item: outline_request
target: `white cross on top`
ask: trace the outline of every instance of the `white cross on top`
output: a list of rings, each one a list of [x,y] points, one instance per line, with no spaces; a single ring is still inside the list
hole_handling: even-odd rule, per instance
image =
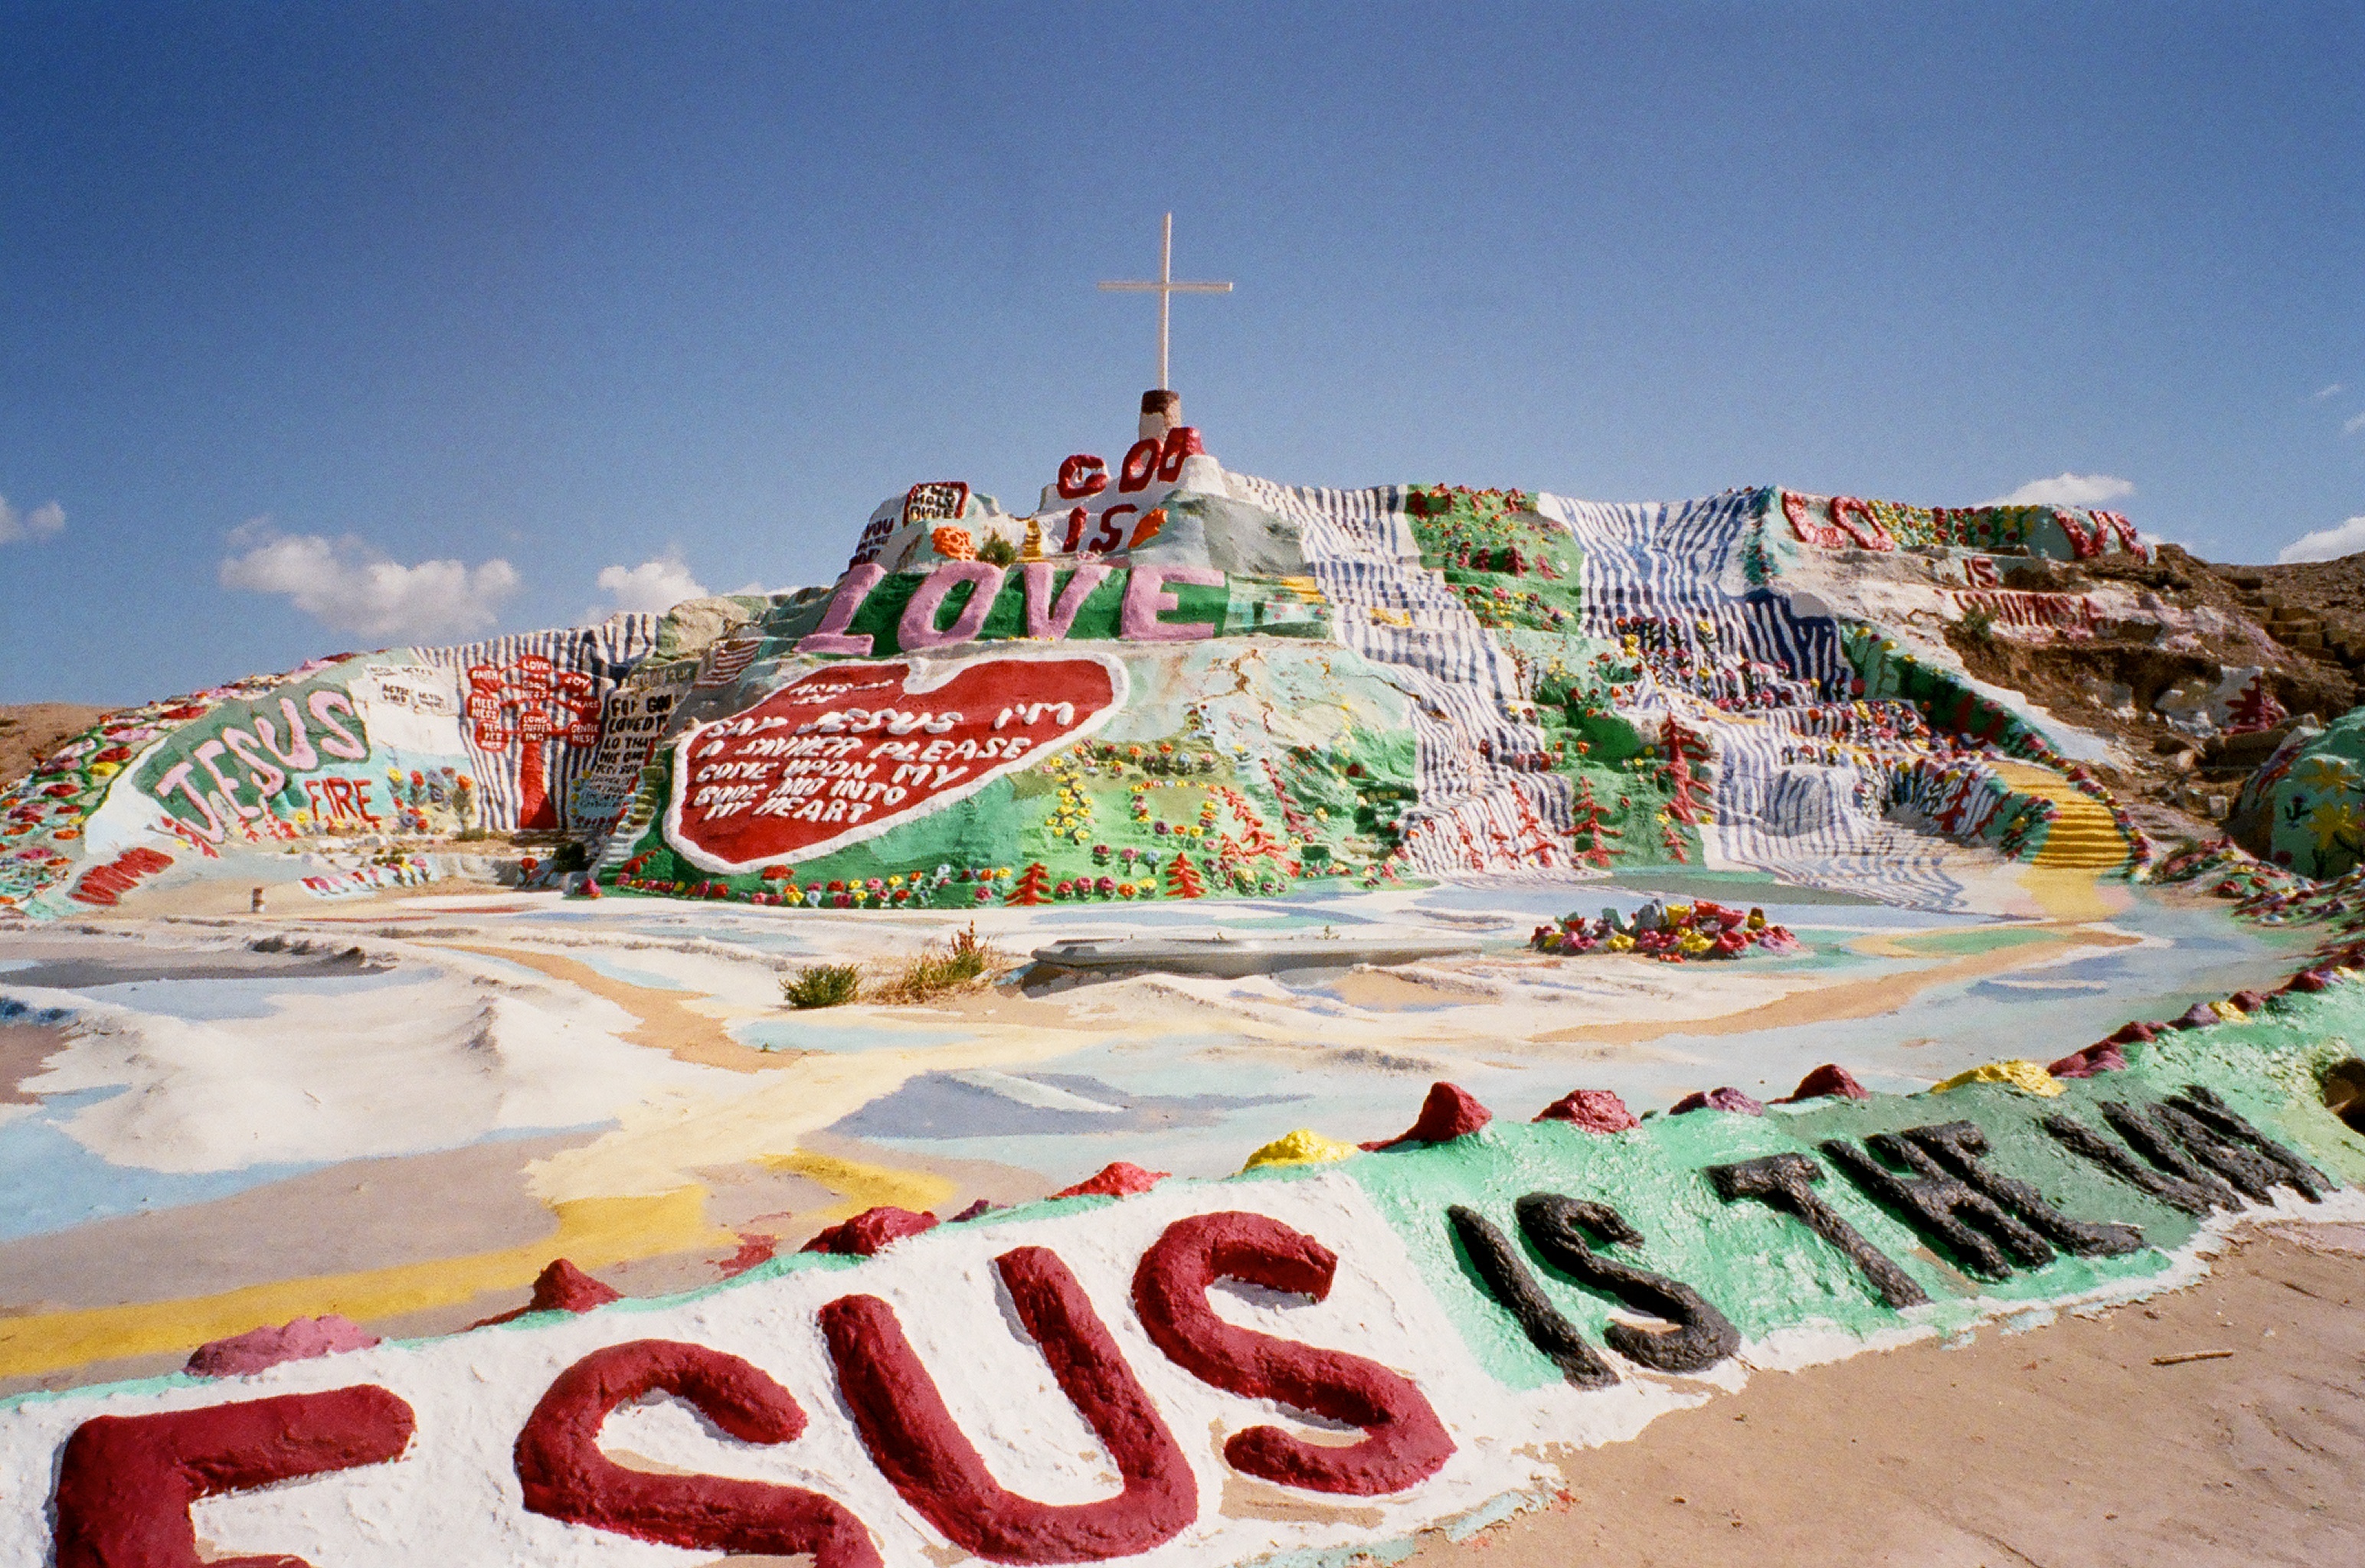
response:
[[[1157,280],[1133,281],[1102,281],[1098,286],[1104,291],[1156,292],[1160,295],[1158,390],[1169,389],[1170,311],[1171,295],[1180,292],[1208,293],[1229,293],[1234,286],[1229,282],[1177,282],[1171,276],[1172,221],[1171,211],[1164,218],[1160,275]]]

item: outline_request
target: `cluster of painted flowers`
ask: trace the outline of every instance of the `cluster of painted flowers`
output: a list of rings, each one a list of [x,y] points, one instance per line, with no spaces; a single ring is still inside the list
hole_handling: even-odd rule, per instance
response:
[[[1091,795],[1075,780],[1075,763],[1064,756],[1053,758],[1049,766],[1058,785],[1052,809],[1043,823],[1052,835],[1082,845],[1089,838],[1093,804]]]
[[[1141,867],[1142,876],[1138,879],[1120,879],[1105,873],[1096,878],[1083,876],[1057,881],[1050,890],[1054,897],[1060,900],[1104,899],[1114,897],[1127,899],[1159,897],[1160,888],[1154,875],[1155,860],[1145,857]]]
[[[1017,874],[1013,867],[955,868],[947,862],[933,869],[864,879],[818,879],[800,888],[792,868],[779,864],[763,868],[760,887],[749,890],[721,879],[671,880],[645,876],[654,857],[654,851],[624,861],[611,885],[636,891],[777,907],[857,908],[934,907],[948,902],[989,903],[1003,892]]]
[[[423,834],[439,831],[440,824],[429,813],[448,812],[463,826],[473,818],[476,785],[473,777],[446,765],[435,769],[404,771],[391,767],[385,770],[391,798],[398,811],[398,830]],[[309,813],[298,812],[298,817],[308,817]]]
[[[1768,922],[1760,907],[1744,911],[1701,900],[1689,904],[1647,902],[1630,918],[1609,907],[1596,920],[1573,913],[1557,923],[1536,927],[1530,945],[1534,950],[1550,954],[1631,953],[1666,962],[1734,958],[1754,946],[1773,953],[1795,952],[1802,946],[1787,927]]]
[[[966,886],[971,902],[988,903],[1014,874],[1010,867],[955,868],[946,862],[931,871],[860,879],[816,880],[798,889],[790,867],[767,867],[762,874],[768,886],[778,885],[775,892],[752,894],[748,902],[821,908],[884,908],[932,904],[940,893],[958,883]]]
[[[1099,770],[1118,777],[1128,765],[1145,773],[1162,776],[1216,772],[1220,765],[1220,756],[1213,750],[1195,752],[1178,747],[1173,742],[1161,742],[1155,745],[1104,743],[1080,748],[1080,754],[1063,754],[1049,764],[1056,772],[1063,767],[1088,775]],[[1235,746],[1235,750],[1245,753],[1245,746]]]
[[[1620,642],[1617,654],[1597,655],[1596,664],[1647,669],[1660,685],[1693,695],[1729,713],[1786,710],[1794,734],[1829,744],[1797,747],[1789,761],[1835,760],[1841,746],[1879,749],[1931,744],[1933,730],[1922,710],[1908,700],[1866,699],[1860,676],[1823,689],[1778,664],[1753,658],[1722,646],[1717,623],[1706,616],[1679,619],[1635,616],[1617,619],[1611,630]]]
[[[1570,625],[1574,618],[1533,591],[1513,588],[1504,585],[1454,584],[1455,591],[1474,616],[1486,628],[1557,632]]]
[[[26,777],[0,788],[0,909],[10,909],[66,878],[74,864],[72,852],[57,847],[79,840],[87,816],[104,798],[112,778],[170,723],[202,715],[211,704],[203,698],[179,698],[107,715],[98,724],[55,748]]]
[[[2320,883],[2255,857],[2227,837],[2186,847],[2159,864],[2154,879],[2163,882],[2199,882],[2218,897],[2236,901],[2236,914],[2269,925],[2325,922],[2346,933],[2365,929],[2365,866]]]
[[[1120,778],[1128,766],[1160,780],[1195,774],[1212,774],[1218,768],[1220,759],[1214,751],[1193,753],[1166,741],[1154,745],[1105,744],[1082,748],[1080,755],[1062,754],[1045,764],[1056,785],[1056,793],[1043,824],[1052,836],[1082,845],[1092,837],[1093,800],[1082,778],[1104,773]],[[1130,820],[1160,834],[1187,833],[1185,827],[1151,821],[1147,795],[1153,784],[1137,781],[1130,789]],[[1214,810],[1212,802],[1203,809],[1202,818],[1212,823]]]

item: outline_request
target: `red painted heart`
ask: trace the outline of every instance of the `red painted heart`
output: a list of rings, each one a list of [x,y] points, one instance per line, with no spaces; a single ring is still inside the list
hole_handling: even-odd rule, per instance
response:
[[[693,728],[675,743],[674,784],[666,814],[666,838],[701,868],[726,875],[812,859],[953,803],[1098,727],[1125,700],[1127,676],[1119,661],[1093,655],[1003,656],[914,666],[903,661],[846,661],[812,671],[736,715]]]

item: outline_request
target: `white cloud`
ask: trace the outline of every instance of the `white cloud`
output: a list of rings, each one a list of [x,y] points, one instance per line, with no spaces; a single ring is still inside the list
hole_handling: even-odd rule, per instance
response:
[[[0,543],[54,536],[64,529],[65,515],[60,504],[53,500],[33,509],[30,512],[20,513],[7,502],[5,497],[0,497]]]
[[[2365,413],[2361,413],[2348,420],[2343,426],[2343,434],[2354,434],[2365,429]]]
[[[2136,487],[2132,481],[2103,474],[2083,475],[2067,472],[2052,477],[2030,481],[2008,494],[1988,501],[1987,505],[2044,505],[2086,507],[2135,495]]]
[[[2277,558],[2280,564],[2328,561],[2365,550],[2365,514],[2349,518],[2337,527],[2307,533],[2282,548]]]
[[[634,567],[611,564],[598,574],[597,586],[608,598],[610,603],[586,611],[587,622],[597,622],[620,612],[645,612],[661,614],[684,600],[707,597],[709,590],[699,582],[677,554],[646,561]]]
[[[2344,389],[2344,385],[2337,382],[2326,386],[2314,395],[2314,400],[2322,401],[2328,399],[2341,393]]]
[[[472,568],[456,559],[431,560],[405,566],[350,535],[334,542],[319,535],[279,535],[265,519],[256,519],[230,532],[228,542],[235,553],[221,561],[218,574],[223,587],[286,596],[299,609],[331,628],[375,638],[435,638],[480,632],[497,622],[499,605],[520,588],[520,576],[505,559],[494,558]]]

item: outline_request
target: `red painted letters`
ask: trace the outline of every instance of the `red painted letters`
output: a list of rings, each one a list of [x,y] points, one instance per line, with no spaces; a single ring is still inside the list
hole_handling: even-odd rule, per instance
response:
[[[397,1459],[408,1445],[415,1426],[410,1406],[382,1387],[360,1385],[319,1393],[291,1394],[132,1417],[96,1417],[80,1425],[63,1448],[55,1498],[57,1568],[200,1568],[190,1506],[202,1497]],[[303,1560],[286,1556],[214,1558],[209,1568],[308,1568]]]
[[[1039,1347],[1058,1383],[1108,1450],[1124,1480],[1118,1495],[1086,1504],[1050,1506],[1010,1493],[992,1478],[976,1448],[958,1428],[933,1379],[906,1340],[892,1308],[877,1297],[852,1294],[825,1305],[819,1316],[846,1400],[869,1453],[906,1501],[948,1540],[970,1552],[1005,1563],[1085,1562],[1142,1552],[1176,1536],[1197,1517],[1196,1485],[1182,1452],[1070,1271],[1049,1249],[1027,1246],[995,1260],[1022,1324]]]
[[[1123,462],[1118,481],[1120,493],[1131,493],[1144,489],[1157,476],[1162,455],[1162,445],[1158,438],[1145,437],[1129,449]]]
[[[1133,1285],[1137,1311],[1149,1334],[1169,1358],[1204,1382],[1247,1398],[1272,1400],[1366,1430],[1363,1440],[1346,1446],[1313,1445],[1269,1424],[1237,1432],[1225,1443],[1225,1457],[1235,1468],[1261,1479],[1317,1492],[1367,1496],[1403,1490],[1437,1473],[1456,1447],[1427,1401],[1408,1380],[1363,1358],[1282,1339],[1226,1323],[1206,1304],[1206,1289],[1227,1277],[1323,1300],[1333,1283],[1337,1255],[1310,1238],[1266,1215],[1235,1212],[1191,1216],[1171,1225],[1138,1266]]]
[[[1116,549],[1124,541],[1126,525],[1119,521],[1121,515],[1138,512],[1138,508],[1130,502],[1109,507],[1103,514],[1099,527],[1084,548],[1084,552],[1090,554],[1107,554]]]
[[[1057,480],[1057,492],[1060,498],[1072,500],[1093,496],[1106,488],[1109,481],[1104,462],[1097,455],[1080,454],[1069,456],[1061,463]]]
[[[614,1408],[656,1389],[686,1400],[729,1435],[754,1444],[791,1442],[804,1430],[805,1416],[792,1396],[768,1375],[739,1357],[689,1343],[649,1339],[611,1346],[587,1356],[560,1375],[538,1405],[517,1440],[513,1458],[528,1510],[552,1518],[677,1547],[782,1556],[811,1552],[818,1568],[877,1568],[881,1559],[862,1522],[837,1502],[802,1488],[703,1475],[661,1474],[622,1468],[599,1448],[600,1428]]]
[[[1171,482],[1179,478],[1182,464],[1189,455],[1203,454],[1205,450],[1198,432],[1194,427],[1178,426],[1169,431],[1162,444],[1157,476],[1161,481]]]

